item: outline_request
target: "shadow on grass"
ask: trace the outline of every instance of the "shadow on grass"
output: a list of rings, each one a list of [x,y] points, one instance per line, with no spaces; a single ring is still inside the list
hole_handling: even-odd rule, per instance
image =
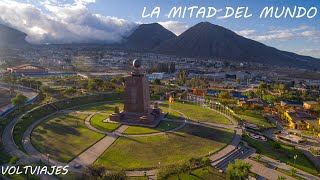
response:
[[[194,136],[200,137],[206,139],[215,141],[223,143],[229,143],[231,142],[233,138],[235,133],[233,131],[232,133],[221,128],[211,128],[209,127],[196,125],[188,124],[186,127],[179,130],[176,132],[179,132],[187,134]],[[177,133],[173,133],[176,135],[177,135]]]

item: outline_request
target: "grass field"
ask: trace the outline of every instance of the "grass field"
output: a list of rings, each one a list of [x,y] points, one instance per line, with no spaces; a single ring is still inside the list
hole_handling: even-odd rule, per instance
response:
[[[210,122],[226,124],[231,124],[231,123],[227,118],[220,114],[216,113],[213,111],[209,109],[202,107],[198,105],[191,104],[178,102],[174,102],[171,106],[172,109],[180,111],[185,114],[191,119],[189,120],[204,122]],[[168,108],[168,104],[166,103],[165,103],[161,105],[167,108]]]
[[[81,153],[81,152],[89,147],[103,137],[103,135],[92,131],[87,128],[84,123],[84,119],[88,116],[85,114],[59,114],[55,116],[50,118],[35,128],[31,136],[31,141],[34,146],[37,150],[43,154],[50,154],[50,158],[56,159],[63,162],[68,162]]]
[[[171,119],[183,119],[183,116],[177,112],[171,109],[172,110],[167,109],[169,108],[161,107],[163,112],[165,113],[169,113],[166,115],[166,118]]]
[[[260,116],[262,117],[254,116],[249,116],[240,114],[240,115],[237,116],[247,122],[255,124],[261,127],[268,128],[272,128],[275,126],[273,125],[267,121],[264,117]]]
[[[131,126],[123,133],[126,134],[144,134],[160,132],[165,131],[176,128],[177,127],[183,123],[175,122],[165,121],[161,121],[158,125],[158,126],[154,128],[150,128],[135,126]]]
[[[282,144],[280,149],[273,149],[272,144],[273,146],[273,141],[269,140],[265,142],[257,141],[247,136],[246,135],[243,139],[252,147],[256,148],[258,153],[260,153],[269,157],[275,159],[279,160],[297,168],[313,174],[317,174],[317,171],[315,167],[304,154],[300,151],[291,146],[289,146]],[[294,162],[294,158],[293,158],[296,154],[298,158],[297,158],[295,164]]]
[[[96,128],[102,131],[109,132],[111,132],[118,128],[121,125],[118,123],[108,123],[102,122],[110,116],[106,114],[97,114],[93,116],[90,121],[91,125]]]
[[[111,168],[137,169],[154,168],[159,167],[159,161],[161,165],[174,164],[183,161],[188,160],[193,157],[197,158],[208,155],[209,153],[213,153],[219,150],[232,141],[234,133],[232,130],[224,129],[216,129],[192,125],[187,125],[186,127],[175,133],[168,133],[164,135],[141,137],[121,137],[108,149],[101,156],[95,163]]]
[[[101,103],[91,104],[78,107],[74,108],[71,109],[73,110],[80,111],[84,111],[95,112],[102,111],[106,113],[110,113],[110,114],[114,112],[114,110],[115,106],[119,106],[121,111],[122,108],[123,110],[123,103],[115,102],[103,102]]]

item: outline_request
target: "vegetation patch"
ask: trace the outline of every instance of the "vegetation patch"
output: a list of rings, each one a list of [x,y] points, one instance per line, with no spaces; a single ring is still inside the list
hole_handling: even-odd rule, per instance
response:
[[[164,120],[160,122],[157,127],[153,128],[149,128],[136,126],[131,126],[123,133],[126,134],[147,134],[161,132],[170,130],[175,128],[181,125],[182,123],[179,122],[165,121]]]
[[[256,152],[274,159],[279,160],[299,169],[310,173],[316,175],[319,173],[314,165],[300,150],[296,149],[292,146],[285,145],[274,141],[269,140],[264,142],[252,139],[246,135],[242,137],[250,146],[258,150]],[[295,155],[297,155],[297,159],[295,161],[294,158]]]
[[[174,110],[178,110],[187,115],[190,120],[204,122],[209,122],[227,124],[231,124],[231,122],[224,116],[215,112],[214,111],[204,107],[194,104],[179,102],[174,102],[171,104],[171,108]],[[163,103],[162,105],[167,108],[169,108],[169,107],[168,103]]]
[[[51,158],[58,160],[62,162],[68,162],[99,140],[105,136],[90,130],[84,125],[84,119],[89,115],[83,114],[59,114],[55,116],[50,118],[41,124],[33,130],[31,137],[31,141],[34,146],[37,150],[43,154],[49,154]]]
[[[164,165],[175,164],[175,163],[188,160],[193,157],[200,158],[214,152],[218,151],[232,141],[234,134],[234,130],[215,128],[211,128],[192,125],[188,125],[177,132],[161,135],[142,137],[120,137],[111,147],[107,149],[95,163],[99,165],[104,165],[110,168],[141,169],[157,168],[160,165]]]
[[[100,131],[111,132],[118,128],[121,124],[117,123],[106,123],[102,121],[107,120],[105,119],[109,118],[109,115],[105,114],[97,114],[93,116],[90,121],[91,125],[97,129],[102,130]]]

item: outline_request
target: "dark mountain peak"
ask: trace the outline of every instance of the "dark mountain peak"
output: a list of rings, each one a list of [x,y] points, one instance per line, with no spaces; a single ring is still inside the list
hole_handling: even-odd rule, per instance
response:
[[[19,47],[27,45],[27,43],[25,40],[25,39],[27,35],[26,33],[20,31],[2,24],[0,24],[0,47]]]
[[[0,24],[0,32],[3,33],[8,33],[15,34],[13,33],[24,35],[26,38],[27,34],[16,29],[10,27],[3,24]]]
[[[157,23],[153,23],[151,24],[143,24],[138,27],[127,39],[125,43],[125,47],[132,49],[136,49],[140,50],[145,49],[152,49],[159,45],[163,42],[172,38],[176,37],[177,36],[170,31],[164,28],[164,27]]]
[[[261,43],[241,36],[230,30],[223,27],[206,22],[202,22],[190,28],[179,36],[171,39],[163,43],[154,49],[156,52],[180,56],[189,57],[212,58],[223,60],[228,60],[242,62],[252,62],[270,65],[282,65],[291,66],[310,67],[315,66],[320,67],[319,59],[309,58],[292,53],[288,53],[265,45]]]

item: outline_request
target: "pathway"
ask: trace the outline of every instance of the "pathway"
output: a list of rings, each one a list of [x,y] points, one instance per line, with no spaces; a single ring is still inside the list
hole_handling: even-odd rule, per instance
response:
[[[108,135],[103,138],[99,141],[83,152],[68,164],[70,167],[74,167],[75,165],[80,164],[82,168],[83,167],[88,166],[92,164],[109,148],[118,138],[119,136],[115,134],[118,133],[122,133],[129,127],[125,125],[121,125],[115,132]]]
[[[294,180],[294,178],[287,175],[276,170],[269,168],[268,168],[261,164],[257,162],[250,159],[246,159],[243,161],[250,163],[252,165],[251,170],[253,172],[256,174],[260,175],[258,176],[266,177],[271,180],[277,180],[279,176],[283,176],[284,177],[288,180]]]

